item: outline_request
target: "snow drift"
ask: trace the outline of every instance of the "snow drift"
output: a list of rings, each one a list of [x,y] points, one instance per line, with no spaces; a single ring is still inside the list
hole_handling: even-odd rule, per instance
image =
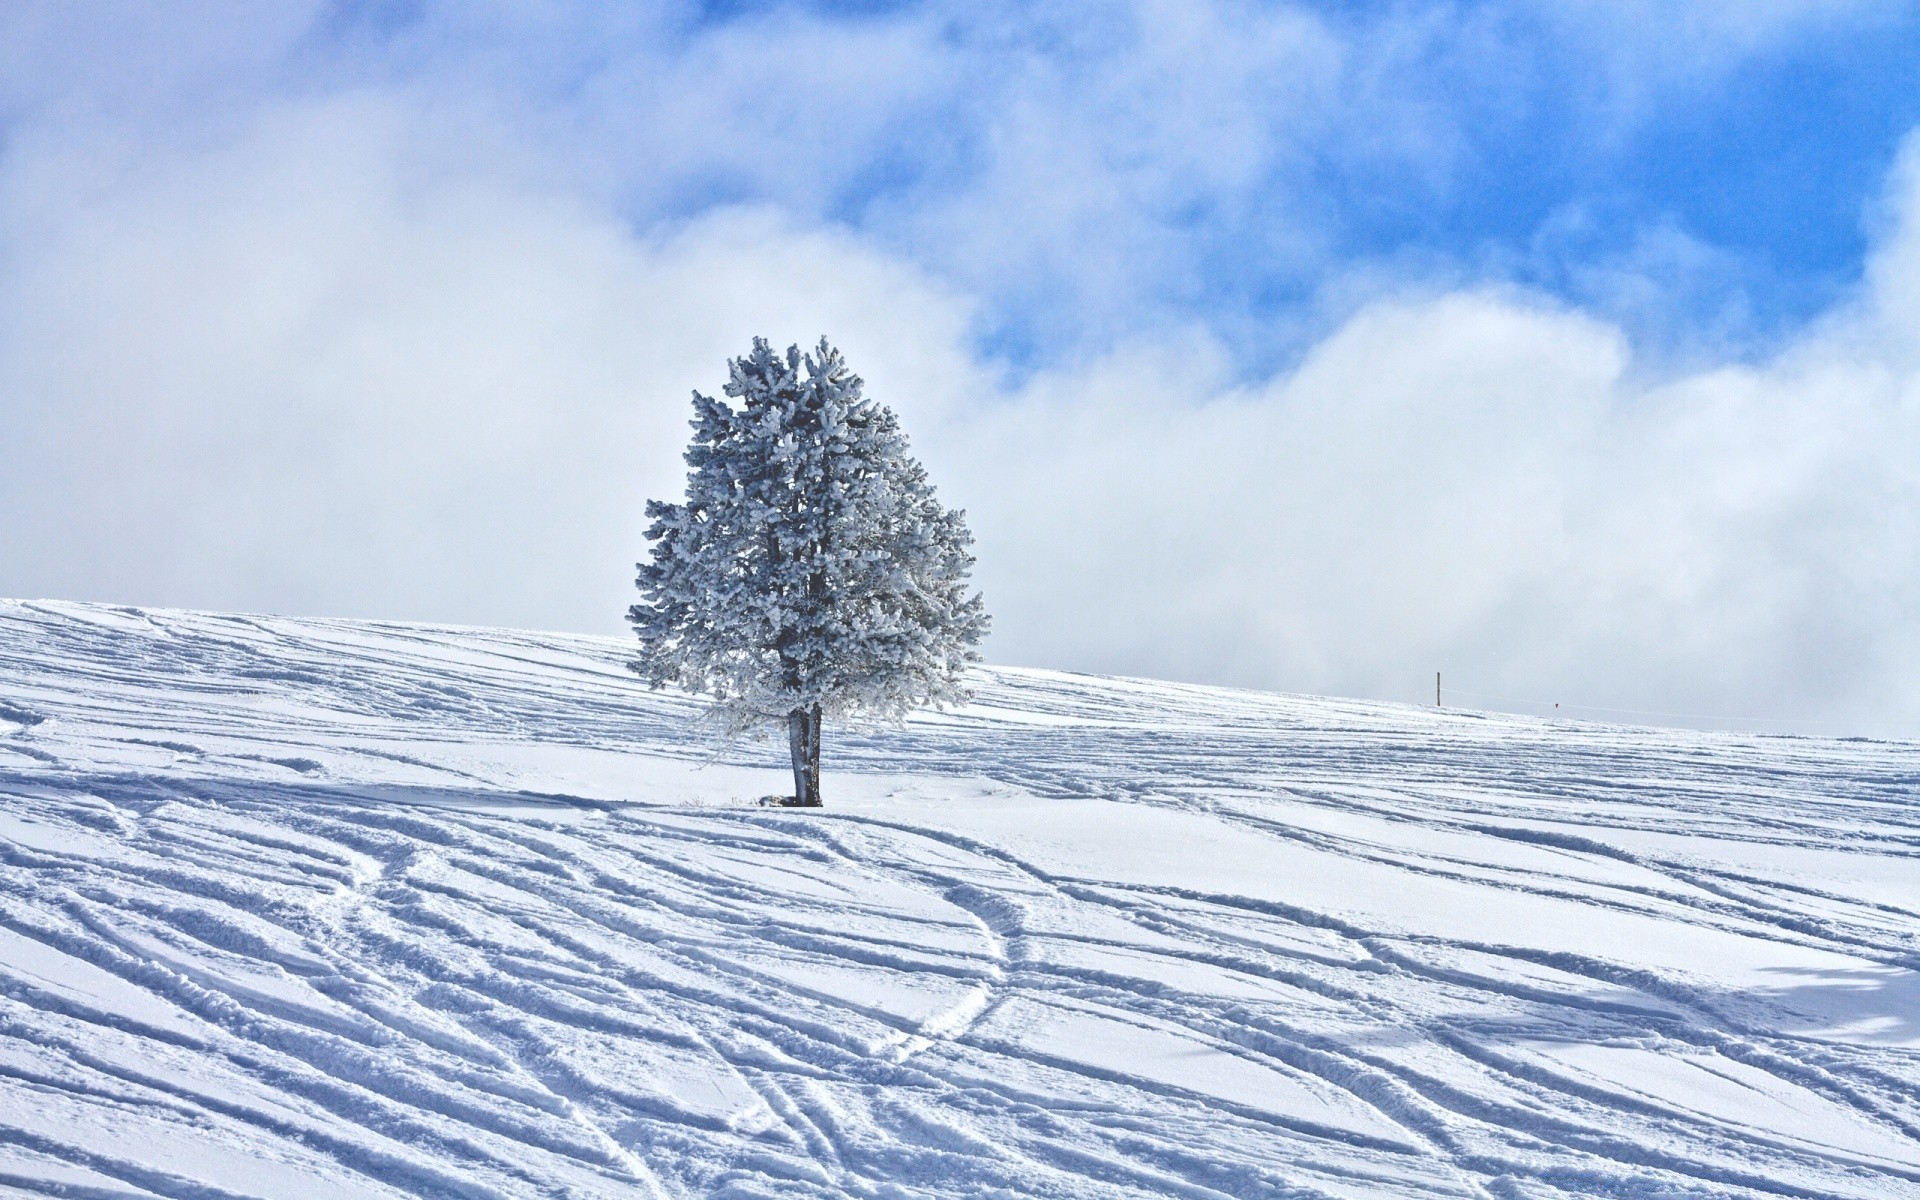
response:
[[[882,735],[829,739],[824,813],[754,808],[786,782],[778,747],[715,752],[690,731],[694,704],[635,684],[619,640],[502,631],[0,602],[0,1193],[162,1197],[627,1196],[1920,1196],[1920,750],[1913,745],[1629,729],[1013,670],[980,671],[977,704]]]

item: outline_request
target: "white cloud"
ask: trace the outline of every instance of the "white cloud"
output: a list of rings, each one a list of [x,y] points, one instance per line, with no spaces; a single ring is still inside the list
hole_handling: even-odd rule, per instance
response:
[[[1222,386],[1217,354],[1125,352],[1073,378],[1049,378],[979,431],[1004,480],[977,517],[1002,610],[995,647],[1013,659],[1340,693],[1418,698],[1438,668],[1463,688],[1502,697],[1686,713],[1865,722],[1910,721],[1920,713],[1920,641],[1911,624],[1920,592],[1920,363],[1912,330],[1920,323],[1920,198],[1903,171],[1899,204],[1905,220],[1876,257],[1871,284],[1856,302],[1762,366],[1719,366],[1651,384],[1631,369],[1623,337],[1610,325],[1523,295],[1465,292],[1373,304],[1314,350],[1301,367],[1257,389]]]
[[[1119,357],[1076,379],[1050,379],[988,430],[1005,452],[1020,456],[1007,478],[1042,481],[981,510],[982,537],[994,550],[987,566],[1017,610],[1001,622],[1000,643],[1017,658],[1060,656],[1081,666],[1314,689],[1378,692],[1512,601],[1515,593],[1562,566],[1565,484],[1547,464],[1573,464],[1603,417],[1622,360],[1617,337],[1589,320],[1526,308],[1491,296],[1465,295],[1369,308],[1317,349],[1299,370],[1258,389],[1219,388],[1207,354]],[[1106,531],[1062,552],[1057,528]],[[1051,614],[1045,626],[1031,627],[1019,615],[1031,603]]]
[[[459,171],[422,176],[415,168],[431,151],[403,112],[379,100],[345,99],[275,110],[235,147],[173,159],[99,198],[42,193],[12,206],[40,220],[10,230],[0,373],[9,436],[0,447],[0,553],[8,592],[119,597],[145,602],[610,627],[625,604],[645,497],[676,485],[691,387],[717,387],[723,361],[759,332],[803,342],[831,330],[864,362],[912,376],[962,369],[966,306],[909,269],[833,233],[794,230],[768,212],[726,211],[645,239],[575,202]],[[21,167],[37,188],[57,189],[60,176]],[[918,402],[931,413],[955,396],[934,389]]]

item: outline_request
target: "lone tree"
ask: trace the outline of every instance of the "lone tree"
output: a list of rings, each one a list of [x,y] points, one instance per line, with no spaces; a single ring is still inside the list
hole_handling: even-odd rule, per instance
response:
[[[791,346],[783,356],[757,337],[749,354],[730,361],[729,403],[695,393],[686,501],[678,504],[649,501],[651,561],[638,566],[641,601],[627,613],[642,645],[630,667],[655,687],[670,684],[712,695],[730,734],[785,720],[799,806],[818,806],[822,720],[848,714],[896,721],[916,706],[964,700],[963,675],[988,624],[981,597],[967,592],[971,537],[961,512],[940,506],[892,411],[862,395],[862,381],[823,338],[811,355]]]

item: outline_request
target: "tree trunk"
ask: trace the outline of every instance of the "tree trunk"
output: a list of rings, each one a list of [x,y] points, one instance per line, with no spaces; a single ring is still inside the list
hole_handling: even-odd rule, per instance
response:
[[[822,716],[820,706],[816,704],[810,708],[793,710],[788,716],[789,740],[795,784],[795,804],[804,807],[822,806],[819,781],[820,771],[819,765]]]

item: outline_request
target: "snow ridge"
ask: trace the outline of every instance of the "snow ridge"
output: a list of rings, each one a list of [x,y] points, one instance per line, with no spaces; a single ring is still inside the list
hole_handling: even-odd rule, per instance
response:
[[[1911,744],[1645,730],[1004,669],[978,672],[974,707],[827,744],[830,809],[806,815],[750,805],[785,779],[778,747],[715,750],[691,737],[692,702],[633,682],[624,641],[508,631],[0,601],[0,1194],[138,1197],[455,1196],[1920,1197],[1920,749]]]

